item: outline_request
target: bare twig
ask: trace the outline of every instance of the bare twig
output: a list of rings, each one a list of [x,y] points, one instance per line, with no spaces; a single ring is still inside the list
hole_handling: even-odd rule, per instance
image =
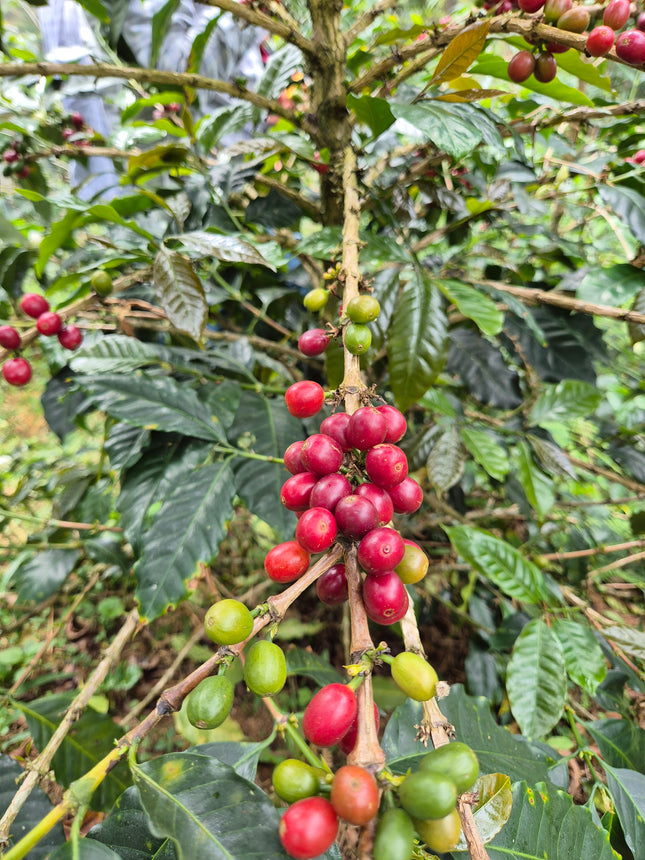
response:
[[[381,15],[398,4],[398,0],[379,0],[372,8],[363,13],[357,21],[349,28],[345,34],[345,44],[349,47],[355,39]]]

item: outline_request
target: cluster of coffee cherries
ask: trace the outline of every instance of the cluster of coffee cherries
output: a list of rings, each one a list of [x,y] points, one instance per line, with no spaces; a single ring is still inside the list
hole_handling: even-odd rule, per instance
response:
[[[627,23],[631,16],[631,5],[630,0],[611,0],[603,12],[603,24],[593,28],[587,36],[586,50],[591,56],[598,57],[606,55],[614,45],[618,57],[630,65],[639,65],[645,62],[645,13],[641,13],[636,19],[635,28],[626,30],[616,35]]]
[[[329,345],[334,334],[341,335],[345,348],[353,355],[362,355],[371,347],[372,335],[368,324],[376,320],[380,313],[380,302],[374,297],[366,292],[351,299],[345,308],[340,310],[340,327],[336,330],[332,327],[330,332],[320,328],[316,328],[303,332],[298,341],[298,347],[303,354],[310,357],[323,354]],[[322,287],[316,287],[305,295],[303,302],[306,308],[311,311],[321,311],[327,303],[330,291]]]
[[[157,121],[166,117],[173,119],[177,117],[181,113],[182,105],[176,102],[173,102],[166,105],[160,103],[156,104],[153,110],[152,115],[153,120]]]
[[[15,138],[3,152],[2,157],[4,165],[3,172],[3,176],[15,176],[19,178],[27,178],[30,173],[30,168],[25,159],[28,149],[27,142],[22,138]]]
[[[91,140],[94,135],[93,129],[88,126],[80,112],[75,111],[63,120],[63,127],[61,132],[63,141],[80,146],[87,146],[91,145]]]
[[[83,337],[78,327],[72,324],[64,324],[60,315],[50,310],[49,304],[44,296],[34,293],[25,293],[20,300],[20,307],[26,315],[36,320],[36,328],[41,336],[57,336],[59,342],[65,349],[74,350],[81,344]],[[18,354],[4,362],[2,369],[2,375],[7,383],[14,386],[22,386],[28,383],[32,376],[32,368],[28,360]],[[11,325],[1,325],[0,330],[0,347],[16,352],[21,348],[21,337],[18,331]]]

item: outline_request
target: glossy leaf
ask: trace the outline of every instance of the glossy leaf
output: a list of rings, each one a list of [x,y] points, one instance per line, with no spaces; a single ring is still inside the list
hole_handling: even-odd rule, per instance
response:
[[[369,127],[376,138],[394,123],[395,118],[390,107],[389,103],[386,99],[365,95],[358,97],[350,93],[347,100],[348,108],[354,112],[359,122],[363,123]]]
[[[524,557],[516,548],[481,529],[461,525],[452,527],[443,527],[456,551],[485,579],[489,579],[509,597],[533,604],[553,601],[541,571],[536,565]]]
[[[426,462],[426,468],[429,481],[439,496],[446,491],[459,482],[464,470],[465,456],[458,430],[455,425],[451,425],[442,434],[438,436]]]
[[[451,81],[463,74],[480,54],[484,46],[488,33],[490,23],[489,19],[483,19],[467,27],[455,36],[443,51],[429,84],[437,86],[442,83]]]
[[[597,686],[603,681],[607,673],[605,659],[597,639],[589,626],[576,621],[563,618],[555,618],[552,623],[552,629],[561,644],[568,675],[576,683],[593,696]]]
[[[135,594],[143,618],[153,619],[164,613],[187,595],[187,582],[198,573],[200,563],[208,564],[215,556],[226,533],[226,524],[233,514],[233,499],[235,492],[232,472],[227,462],[221,462],[213,465],[204,466],[187,475],[166,498],[142,540],[142,554],[134,569],[137,585]]]
[[[607,779],[607,786],[614,801],[625,839],[635,858],[642,856],[645,848],[645,775],[625,768],[614,768],[605,764],[604,768]]]
[[[425,275],[416,271],[409,281],[403,286],[388,335],[387,349],[392,391],[400,409],[406,409],[427,391],[443,367],[446,357],[447,339],[447,323],[439,291]]]
[[[522,440],[516,447],[516,458],[518,467],[517,476],[523,488],[530,505],[534,508],[540,517],[544,517],[551,509],[555,501],[555,495],[552,481],[539,467],[533,458],[530,447]]]
[[[613,211],[627,226],[637,241],[641,243],[645,243],[645,197],[634,189],[629,187],[624,184],[611,186],[600,183],[597,190],[604,204],[609,206]]]
[[[11,827],[9,841],[6,847],[10,848],[21,839],[47,815],[52,810],[52,803],[42,789],[36,785],[19,812]],[[0,759],[0,818],[3,816],[18,788],[18,780],[24,776],[25,771],[15,760],[7,755],[1,754]],[[59,823],[35,845],[29,851],[29,860],[42,860],[65,841],[62,825]]]
[[[585,728],[596,743],[605,762],[611,766],[617,768],[630,769],[645,774],[645,730],[625,719],[600,719],[584,723]]]
[[[201,339],[208,313],[208,307],[202,283],[193,269],[189,260],[181,254],[162,246],[155,259],[153,269],[153,280],[158,299],[171,324],[180,331],[185,332],[198,341]]]
[[[594,411],[600,402],[602,395],[594,386],[579,380],[568,379],[560,382],[556,385],[547,387],[539,396],[533,405],[529,414],[529,423],[547,426],[553,422],[566,422],[578,417],[583,417]]]
[[[110,461],[111,468],[118,472],[134,464],[141,456],[143,450],[150,440],[150,432],[146,429],[137,427],[123,422],[118,422],[111,427],[105,442],[105,449]]]
[[[527,624],[516,641],[508,664],[506,686],[512,712],[523,734],[533,737],[545,736],[557,723],[563,713],[566,697],[566,666],[559,639],[541,617]]]
[[[480,794],[477,803],[473,810],[475,823],[478,831],[484,844],[489,843],[509,819],[512,808],[512,794],[510,778],[506,775],[499,773],[491,773],[480,777],[472,790]],[[467,851],[467,847],[465,839],[462,833],[455,852]]]
[[[212,257],[228,263],[243,263],[249,265],[259,265],[275,271],[275,267],[259,252],[253,244],[235,235],[225,235],[203,231],[195,231],[170,237],[179,241],[188,250],[199,257]]]
[[[463,385],[478,401],[501,408],[510,409],[515,408],[523,401],[520,395],[517,372],[508,367],[500,350],[494,346],[471,327],[464,326],[450,330],[450,345],[447,362],[447,371],[459,377]]]
[[[549,474],[553,476],[560,476],[572,478],[576,478],[576,473],[574,468],[565,452],[557,445],[547,440],[531,434],[527,434],[527,438],[533,450],[541,463]]]
[[[406,121],[405,136],[432,143],[440,150],[455,158],[461,158],[474,149],[482,139],[482,131],[469,119],[465,119],[460,105],[453,105],[443,102],[424,102],[423,104],[407,105],[391,103],[390,108],[395,117]]]
[[[621,649],[631,656],[639,660],[645,660],[645,632],[630,627],[619,625],[612,625],[602,629],[601,634],[621,647]]]
[[[80,557],[79,550],[71,550],[51,549],[42,551],[22,562],[16,569],[13,575],[12,581],[17,590],[17,598],[19,602],[38,602],[46,599],[56,593],[76,565]]]
[[[96,841],[80,838],[76,844],[71,840],[66,843],[57,850],[50,856],[49,860],[121,860],[120,855],[107,846]]]
[[[57,781],[66,788],[74,781],[79,779],[113,749],[115,741],[121,737],[122,729],[109,717],[88,708],[73,724],[53,758],[52,765]],[[52,693],[27,703],[16,703],[26,718],[30,734],[39,750],[43,749],[57,728],[72,700],[72,693]],[[92,809],[107,809],[130,783],[129,775],[124,762],[111,771],[92,796],[90,803]]]
[[[473,320],[478,327],[484,334],[491,336],[499,333],[502,329],[504,321],[504,315],[502,311],[498,310],[493,301],[486,295],[478,291],[475,287],[452,280],[435,280],[437,286],[450,302],[465,316]]]
[[[509,470],[509,461],[507,451],[494,440],[493,436],[487,431],[468,426],[460,427],[460,433],[463,444],[473,457],[473,458],[494,480],[503,481]]]
[[[303,648],[296,647],[289,649],[286,653],[287,669],[288,675],[309,677],[322,687],[328,684],[342,682],[341,676],[326,658]]]
[[[642,288],[642,270],[635,266],[624,263],[606,267],[591,267],[577,285],[576,296],[584,301],[614,307],[622,306],[635,297]]]
[[[165,363],[174,363],[176,357],[182,354],[170,347],[165,347],[159,344],[145,342],[125,335],[115,334],[100,339],[92,343],[84,344],[76,351],[70,360],[70,365],[75,372],[81,374],[92,374],[125,373],[142,367],[158,365]]]
[[[176,854],[172,841],[167,838],[157,838],[151,833],[147,816],[142,807],[136,787],[132,786],[119,797],[105,819],[91,829],[87,835],[88,840],[93,840],[115,850],[121,860],[175,860]]]

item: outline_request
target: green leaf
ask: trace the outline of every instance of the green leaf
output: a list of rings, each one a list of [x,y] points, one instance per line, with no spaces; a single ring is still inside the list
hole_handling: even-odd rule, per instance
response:
[[[490,704],[484,697],[473,697],[466,694],[462,685],[456,684],[451,686],[449,695],[438,701],[441,711],[455,730],[457,739],[465,741],[477,755],[481,773],[502,773],[508,776],[512,783],[525,778],[533,782],[548,781],[561,788],[566,788],[569,783],[567,764],[548,745],[526,739],[519,735],[514,735],[496,723],[492,716]],[[422,705],[408,699],[393,712],[386,726],[382,742],[388,766],[397,774],[405,773],[409,769],[417,769],[420,758],[428,752],[428,746],[416,738],[422,717]]]
[[[150,50],[150,67],[154,67],[157,63],[162,45],[167,33],[173,15],[179,6],[180,0],[167,0],[167,2],[156,11],[152,17],[151,45]]]
[[[178,381],[167,377],[156,377],[140,371],[129,376],[113,375],[76,377],[77,384],[81,386],[98,409],[130,423],[147,429],[182,433],[186,435],[215,442],[224,440],[223,431],[215,416],[211,415],[200,401],[193,389]]]
[[[477,804],[473,809],[475,822],[483,843],[486,844],[492,840],[509,819],[512,808],[512,794],[510,778],[506,775],[499,773],[491,773],[479,778],[472,790],[478,793],[479,797]],[[467,845],[462,832],[455,852],[467,851]]]
[[[329,660],[311,651],[296,647],[289,649],[286,653],[287,669],[288,675],[303,676],[313,679],[318,685],[323,686],[332,683],[337,683],[342,681],[340,674],[331,664]]]
[[[498,310],[495,304],[489,297],[478,291],[475,287],[452,280],[435,280],[437,286],[450,302],[455,305],[462,314],[472,320],[485,335],[492,336],[497,334],[503,329],[504,315],[502,311]]]
[[[413,277],[404,285],[394,312],[391,327],[388,333],[387,349],[392,391],[399,408],[404,411],[428,390],[444,366],[447,349],[447,323],[440,292],[423,273],[415,270]]]
[[[628,769],[612,767],[604,763],[604,768],[607,779],[607,786],[613,799],[626,841],[635,858],[639,858],[643,856],[645,849],[645,775]]]
[[[474,150],[482,139],[482,130],[469,118],[465,118],[462,105],[454,105],[443,102],[424,102],[423,104],[409,105],[391,104],[390,107],[395,117],[406,121],[408,125],[403,133],[405,137],[432,143],[439,149],[456,158],[461,158]]]
[[[149,343],[125,335],[115,334],[100,339],[93,343],[82,344],[70,360],[70,365],[76,373],[101,375],[109,373],[124,373],[146,366],[172,362],[179,351],[159,344]]]
[[[243,263],[249,265],[259,265],[276,271],[275,267],[249,242],[239,237],[232,235],[225,235],[203,231],[196,231],[169,237],[178,241],[187,249],[198,257],[213,257],[227,263]]]
[[[613,211],[626,225],[639,243],[645,243],[645,197],[640,193],[624,184],[611,186],[599,182],[597,189],[604,204],[609,206]]]
[[[11,834],[6,849],[10,848],[24,836],[44,818],[52,809],[52,803],[42,789],[37,784],[27,798],[11,827]],[[2,817],[16,793],[20,779],[26,774],[23,769],[13,758],[3,754],[0,758],[0,817]],[[62,824],[58,823],[35,845],[29,850],[29,860],[42,860],[60,845],[64,844],[65,840]]]
[[[547,440],[541,438],[532,434],[527,434],[527,438],[531,446],[544,468],[552,475],[572,478],[576,479],[576,473],[574,468],[565,452],[557,445]]]
[[[459,525],[452,527],[443,527],[456,551],[481,575],[489,580],[508,596],[525,603],[538,604],[542,602],[553,603],[553,597],[548,588],[541,570],[534,564],[523,556],[520,551],[486,531],[472,527]]]
[[[288,411],[282,399],[266,399],[252,392],[244,392],[229,435],[231,443],[257,454],[280,458],[291,442],[303,437],[302,426]],[[289,475],[282,464],[250,459],[239,459],[235,465],[235,484],[238,493],[250,511],[269,524],[284,538],[293,533],[295,522],[294,516],[279,503],[281,488]]]
[[[460,427],[460,433],[463,444],[478,464],[482,466],[489,475],[496,480],[503,481],[509,470],[509,461],[507,451],[497,443],[489,432],[471,427]]]
[[[485,846],[490,860],[570,860],[586,858],[597,860],[620,860],[619,856],[612,850],[607,832],[595,825],[588,809],[575,805],[567,794],[540,783],[531,787],[523,781],[513,786],[513,806],[510,819],[492,841]]]
[[[596,743],[605,762],[614,768],[626,768],[645,774],[645,730],[625,719],[600,719],[584,723],[584,726]]]
[[[237,775],[233,768],[207,756],[190,753],[175,753],[159,757],[142,765],[132,764],[133,776],[144,808],[150,820],[152,832],[159,837],[168,836],[175,842],[179,860],[193,860],[197,857],[213,860],[250,860],[260,855],[267,860],[287,860],[288,856],[282,847],[278,835],[280,813],[257,786]]]
[[[115,741],[122,736],[122,729],[107,715],[97,713],[88,707],[74,723],[53,758],[52,765],[57,781],[65,788],[82,777],[107,754],[113,750]],[[45,697],[26,703],[15,703],[25,715],[30,733],[37,748],[42,750],[58,727],[73,698],[73,694],[63,693],[49,693]],[[111,771],[92,796],[90,803],[92,809],[101,810],[109,808],[122,791],[131,783],[124,761]]]
[[[607,668],[602,650],[593,632],[590,627],[572,620],[561,618],[555,618],[552,623],[552,629],[561,644],[568,675],[575,682],[593,696],[597,687],[604,679],[607,673]]]
[[[132,786],[121,795],[105,819],[91,829],[87,835],[87,839],[95,841],[115,850],[121,860],[175,860],[176,854],[172,841],[167,838],[157,838],[151,833],[147,816],[142,807],[136,787]]]
[[[529,414],[529,424],[548,427],[549,423],[560,422],[567,422],[578,417],[585,417],[596,409],[602,398],[601,393],[592,385],[581,380],[565,379],[555,385],[546,387],[534,403]]]
[[[78,550],[71,550],[52,549],[42,551],[24,561],[15,569],[12,579],[13,584],[17,589],[17,598],[19,603],[30,602],[38,602],[46,599],[57,592],[78,561],[80,554]]]
[[[629,264],[618,264],[608,267],[590,267],[577,286],[576,297],[587,302],[615,307],[623,306],[637,295],[643,287],[643,270],[637,267]]]
[[[463,474],[465,457],[457,427],[453,424],[448,427],[446,431],[439,435],[427,459],[426,466],[428,477],[437,494],[441,495],[457,483]]]
[[[598,66],[592,63],[585,62],[579,51],[575,50],[568,50],[556,56],[558,67],[571,74],[580,80],[608,93],[612,91],[612,84],[609,76],[602,74]]]
[[[632,322],[628,322],[628,329],[632,345],[645,341],[645,324]],[[631,305],[630,309],[638,313],[645,314],[645,286],[635,297]]]
[[[555,497],[552,480],[542,472],[535,462],[530,449],[526,442],[522,441],[517,445],[516,454],[518,466],[517,476],[523,488],[530,505],[535,509],[540,517],[544,517],[554,505]]]
[[[359,121],[369,127],[376,138],[394,123],[395,119],[388,101],[384,99],[367,95],[358,97],[350,93],[347,98],[347,105],[349,109],[353,111]]]
[[[198,341],[201,339],[208,314],[208,307],[202,283],[186,257],[162,246],[155,259],[153,269],[153,280],[157,296],[162,307],[165,311],[171,324],[179,330],[185,332]]]
[[[107,846],[95,841],[83,838],[79,838],[76,844],[71,840],[59,848],[55,853],[51,855],[50,860],[121,860],[120,855],[115,852]]]
[[[272,734],[260,742],[233,742],[229,741],[223,742],[217,741],[201,744],[188,751],[210,756],[232,767],[238,775],[251,781],[255,779],[258,764],[261,753],[273,743],[274,735]]]
[[[506,686],[512,712],[523,734],[533,737],[546,735],[558,722],[563,712],[566,699],[566,668],[560,640],[541,617],[528,622],[517,639],[508,664]]]
[[[618,625],[612,625],[601,629],[600,633],[608,639],[620,646],[620,648],[636,659],[645,660],[645,632],[630,627]]]
[[[153,619],[162,614],[187,595],[186,584],[198,571],[200,563],[209,563],[216,555],[220,544],[226,534],[226,524],[233,514],[233,498],[235,493],[232,473],[227,461],[202,467],[190,474],[168,495],[143,538],[141,559],[135,564],[134,571],[137,580],[136,595],[142,618]]]
[[[443,51],[438,64],[428,85],[436,85],[454,80],[467,71],[472,62],[477,58],[483,49],[488,33],[490,22],[487,18],[477,22],[467,27],[455,36]]]
[[[286,44],[271,54],[256,88],[259,94],[269,98],[277,98],[290,84],[293,73],[302,67],[303,59],[300,50],[293,45]],[[262,112],[260,108],[255,107],[253,111],[253,123],[259,123],[262,117]]]

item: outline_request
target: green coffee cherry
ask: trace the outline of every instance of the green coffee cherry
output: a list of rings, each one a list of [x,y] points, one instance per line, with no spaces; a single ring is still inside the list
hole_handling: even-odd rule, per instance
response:
[[[434,696],[438,677],[433,667],[422,657],[415,653],[406,651],[396,655],[391,664],[391,674],[398,687],[409,697],[417,701],[426,701]]]
[[[344,344],[347,350],[353,355],[361,355],[367,351],[371,344],[372,336],[370,330],[366,325],[354,323],[350,323],[345,327],[344,338]]]
[[[214,604],[208,609],[204,620],[205,632],[214,643],[221,645],[230,645],[242,642],[251,634],[253,627],[253,617],[247,607],[240,602],[232,599],[225,599]]]
[[[316,288],[311,290],[304,296],[303,303],[305,308],[311,312],[316,312],[322,310],[327,303],[329,296],[329,291],[323,288]]]
[[[277,694],[285,684],[287,675],[286,660],[283,652],[280,647],[273,643],[265,640],[258,640],[247,650],[244,672],[244,679],[247,686],[252,692],[259,696],[271,696]]]
[[[355,323],[364,324],[372,321],[376,319],[380,313],[380,302],[373,296],[364,294],[353,298],[348,304],[345,312],[349,319]]]
[[[213,729],[221,725],[228,716],[233,704],[234,688],[231,682],[226,676],[220,675],[209,677],[201,681],[199,685],[190,693],[187,704],[186,714],[189,721],[193,726],[199,729]]]

